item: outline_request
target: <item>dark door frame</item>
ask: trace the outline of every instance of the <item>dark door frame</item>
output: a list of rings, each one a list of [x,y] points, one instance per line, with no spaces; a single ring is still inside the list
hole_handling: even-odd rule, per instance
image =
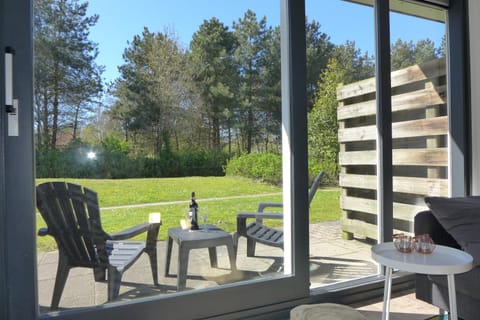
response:
[[[0,46],[2,54],[1,61],[0,93],[1,98],[0,109],[0,143],[0,257],[0,318],[5,319],[27,320],[36,319],[38,306],[37,295],[35,232],[34,181],[33,136],[33,62],[31,18],[32,9],[31,0],[0,0]],[[7,136],[7,114],[5,110],[5,76],[4,55],[7,46],[16,50],[13,59],[13,98],[18,100],[19,136]]]

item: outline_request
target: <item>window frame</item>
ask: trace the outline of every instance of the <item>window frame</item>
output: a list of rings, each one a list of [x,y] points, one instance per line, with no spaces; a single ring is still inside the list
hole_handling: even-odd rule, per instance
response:
[[[5,307],[0,310],[1,319],[103,319],[107,318],[128,319],[139,317],[146,320],[175,315],[175,319],[191,319],[195,317],[217,319],[260,318],[265,319],[288,315],[288,310],[296,304],[330,300],[347,303],[377,295],[383,284],[382,277],[373,277],[338,288],[335,292],[322,289],[309,291],[308,246],[307,153],[307,123],[305,77],[305,0],[281,0],[282,64],[282,88],[283,136],[286,149],[284,155],[284,172],[289,178],[284,189],[285,207],[291,209],[291,223],[285,222],[292,239],[291,255],[287,255],[286,263],[291,263],[292,274],[272,279],[264,279],[162,297],[150,297],[123,303],[113,303],[95,307],[54,313],[38,314],[36,237],[34,193],[33,118],[33,59],[31,34],[32,16],[32,0],[0,0],[1,29],[0,42],[2,48],[8,45],[18,48],[15,58],[15,94],[20,100],[23,114],[20,120],[20,137],[6,137],[6,116],[3,111],[0,120],[0,177],[0,235],[0,304]],[[468,141],[468,80],[467,76],[468,56],[467,37],[461,37],[448,45],[449,66],[461,64],[461,68],[450,68],[449,97],[458,97],[455,103],[449,103],[449,109],[457,116],[450,122],[452,135],[458,148],[451,149],[451,166],[455,180],[452,184],[452,194],[466,194],[470,191],[466,187],[470,170],[467,162],[469,150]],[[447,23],[450,37],[466,30],[468,5],[466,0],[451,2]],[[394,287],[404,288],[413,286],[412,277],[408,276],[394,281]],[[3,76],[0,80],[0,87],[4,89]],[[430,1],[418,1],[418,3],[430,3]],[[0,69],[3,75],[3,62]]]

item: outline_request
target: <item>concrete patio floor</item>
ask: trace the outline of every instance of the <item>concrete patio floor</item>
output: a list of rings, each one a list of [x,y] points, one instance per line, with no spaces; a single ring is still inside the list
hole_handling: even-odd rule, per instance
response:
[[[311,288],[375,274],[378,266],[371,259],[370,244],[357,240],[342,240],[339,222],[327,222],[319,224],[311,225],[310,251],[311,281]],[[240,237],[237,259],[237,273],[231,273],[227,252],[224,247],[218,247],[218,268],[210,268],[208,249],[195,249],[190,252],[187,281],[187,290],[191,290],[218,286],[224,284],[282,274],[283,250],[257,244],[256,257],[246,257],[246,240]],[[147,255],[143,255],[123,276],[118,300],[123,301],[147,296],[168,294],[177,292],[176,284],[177,254],[178,246],[174,244],[172,252],[172,263],[169,276],[164,277],[166,241],[158,241],[158,260],[159,286],[154,286]],[[74,268],[70,272],[60,303],[61,310],[103,304],[107,301],[107,283],[94,281],[92,270],[85,268]],[[50,252],[38,253],[38,274],[39,302],[41,312],[48,312],[53,292],[58,256],[56,251]],[[404,296],[391,300],[391,320],[423,320],[437,313],[438,309],[414,298],[414,294],[409,293]],[[369,305],[357,306],[360,311],[372,320],[381,319],[382,303],[375,302]]]

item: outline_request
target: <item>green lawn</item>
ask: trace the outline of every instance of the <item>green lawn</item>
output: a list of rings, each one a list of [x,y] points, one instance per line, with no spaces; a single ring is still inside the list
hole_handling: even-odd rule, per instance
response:
[[[188,213],[188,206],[191,192],[195,190],[199,209],[200,220],[203,215],[207,213],[207,222],[218,225],[228,232],[233,232],[236,228],[236,214],[241,211],[255,211],[259,202],[282,202],[281,188],[265,184],[253,182],[249,179],[226,177],[187,177],[183,178],[163,178],[141,179],[109,180],[79,179],[37,179],[38,184],[46,181],[61,180],[77,183],[95,190],[98,194],[100,205],[103,208],[115,206],[181,201],[180,203],[149,206],[137,208],[101,209],[103,228],[108,232],[117,232],[134,225],[148,220],[149,212],[161,212],[162,221],[159,238],[165,241],[168,228],[179,226],[181,219],[185,218]],[[310,223],[338,220],[341,214],[339,206],[339,190],[330,188],[319,188],[311,206],[310,215]],[[38,247],[40,251],[56,250],[56,245],[51,237],[38,237]],[[41,227],[46,225],[37,212],[37,226]],[[232,199],[214,199],[234,196],[249,196],[244,198]]]

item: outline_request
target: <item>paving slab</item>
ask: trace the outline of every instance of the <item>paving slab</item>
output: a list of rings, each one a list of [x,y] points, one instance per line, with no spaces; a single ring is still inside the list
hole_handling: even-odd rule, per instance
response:
[[[310,269],[312,288],[334,283],[376,274],[377,270],[376,264],[372,261],[370,251],[371,244],[361,240],[344,240],[341,236],[341,227],[338,221],[310,225]],[[211,268],[207,249],[195,249],[190,252],[187,280],[187,290],[208,288],[230,283],[280,275],[283,271],[283,253],[281,249],[257,244],[256,257],[246,257],[246,242],[245,238],[240,238],[237,256],[237,272],[231,273],[227,252],[224,247],[217,248],[218,258],[218,268]],[[177,293],[176,280],[178,247],[174,242],[169,276],[164,277],[166,241],[158,241],[157,248],[159,284],[154,286],[148,257],[145,253],[131,268],[124,273],[118,301],[124,301],[149,296]],[[94,282],[92,270],[85,268],[73,268],[70,273],[60,303],[60,308],[67,309],[103,304],[107,303],[107,282]],[[47,312],[52,296],[58,256],[57,252],[38,253],[39,302],[41,312]],[[370,312],[376,316],[378,311],[365,309],[366,313]]]

